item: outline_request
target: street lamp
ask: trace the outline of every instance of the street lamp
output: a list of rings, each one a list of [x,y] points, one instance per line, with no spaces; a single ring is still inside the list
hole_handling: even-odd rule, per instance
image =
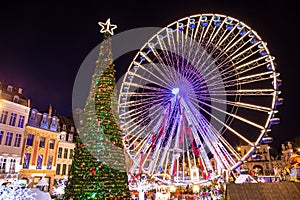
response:
[[[193,188],[193,193],[195,194],[199,193],[200,189],[199,185],[194,185]]]

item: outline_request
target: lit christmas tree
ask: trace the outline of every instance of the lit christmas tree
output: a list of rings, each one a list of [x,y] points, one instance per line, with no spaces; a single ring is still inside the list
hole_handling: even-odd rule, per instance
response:
[[[116,26],[111,24],[109,19],[104,23],[100,22],[99,24],[102,28],[100,32],[104,34],[104,40],[100,45],[100,50],[98,59],[96,62],[96,68],[92,78],[89,94],[84,108],[80,126],[78,130],[80,137],[75,137],[76,147],[72,166],[69,175],[69,181],[66,187],[65,199],[81,199],[79,200],[91,199],[103,200],[108,199],[130,199],[127,177],[125,159],[117,115],[115,113],[116,109],[115,88],[116,82],[114,73],[115,73],[113,62],[111,46],[111,36]]]

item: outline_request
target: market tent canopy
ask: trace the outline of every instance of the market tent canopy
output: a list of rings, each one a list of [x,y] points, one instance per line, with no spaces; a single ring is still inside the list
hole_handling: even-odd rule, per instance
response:
[[[257,182],[254,178],[247,174],[241,174],[235,181],[235,183],[257,183]]]

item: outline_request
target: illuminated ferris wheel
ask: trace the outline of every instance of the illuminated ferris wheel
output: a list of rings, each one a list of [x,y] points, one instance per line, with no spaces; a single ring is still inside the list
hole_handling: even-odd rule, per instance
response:
[[[228,16],[216,14],[200,14],[184,18],[172,23],[155,34],[138,52],[132,62],[123,80],[119,95],[119,104],[120,124],[123,131],[123,139],[125,147],[131,161],[129,168],[129,173],[134,174],[143,172],[166,183],[179,183],[200,182],[206,180],[211,176],[227,171],[238,170],[240,165],[249,158],[260,144],[272,139],[268,134],[272,125],[279,123],[279,118],[275,117],[277,105],[282,103],[283,99],[278,97],[280,93],[278,89],[282,82],[278,77],[273,57],[268,50],[267,45],[258,34],[243,22]],[[241,155],[235,148],[238,142],[252,147]]]

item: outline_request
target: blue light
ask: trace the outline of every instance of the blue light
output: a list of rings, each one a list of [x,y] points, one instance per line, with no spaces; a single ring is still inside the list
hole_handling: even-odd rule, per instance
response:
[[[227,25],[226,28],[228,30],[232,30],[233,28],[233,26],[229,25]]]
[[[221,26],[221,22],[215,22],[215,26],[218,27],[220,27]]]
[[[208,22],[203,22],[201,23],[202,27],[204,27],[208,26]]]
[[[179,93],[179,88],[174,88],[173,90],[172,88],[172,93],[175,95]]]
[[[190,24],[190,28],[192,29],[195,28],[195,24]]]
[[[258,40],[254,38],[253,40],[252,38],[251,42],[250,40],[251,44],[254,44],[258,42]]]

